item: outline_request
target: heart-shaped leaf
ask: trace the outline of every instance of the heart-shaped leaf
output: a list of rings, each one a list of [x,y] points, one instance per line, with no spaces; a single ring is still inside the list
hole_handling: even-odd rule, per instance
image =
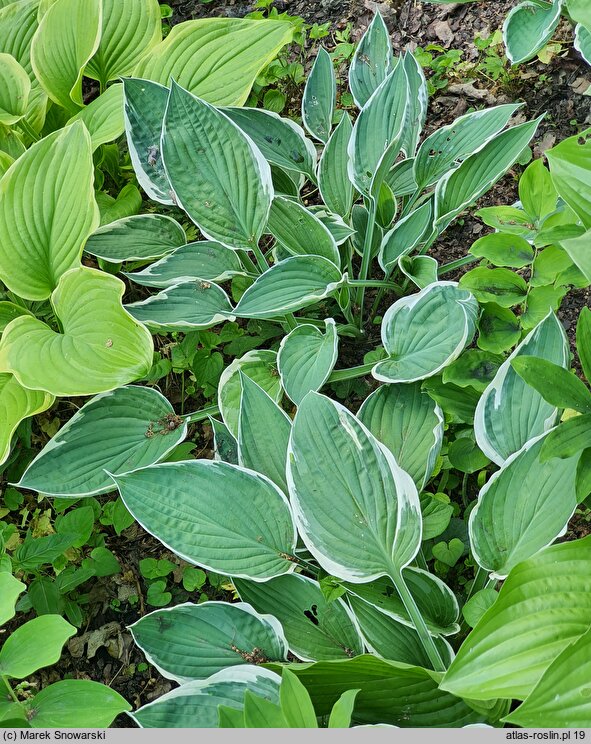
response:
[[[444,540],[433,545],[432,552],[434,557],[441,562],[450,567],[454,567],[464,552],[464,544],[457,538],[453,538],[447,544]]]
[[[381,331],[382,341],[388,355],[387,359],[377,363],[371,372],[376,379],[386,382],[412,382],[435,375],[458,357],[474,336],[478,306],[473,296],[453,282],[439,282],[430,285],[417,294],[402,298],[392,305],[385,313]]]
[[[225,575],[242,577],[262,581],[294,570],[295,530],[288,501],[278,488],[264,476],[224,462],[205,460],[192,460],[185,462],[156,465],[119,476],[113,476],[125,505],[143,527],[185,560]]]
[[[298,406],[309,391],[317,391],[323,386],[333,369],[336,362],[338,351],[338,338],[335,322],[331,319],[325,320],[326,330],[324,334],[315,326],[308,324],[299,325],[282,340],[277,357],[278,368],[283,387],[290,399]]]
[[[85,245],[85,251],[108,262],[117,263],[127,261],[143,261],[162,257],[186,243],[185,233],[179,222],[165,215],[153,214],[145,214],[126,217],[102,226],[91,235]]]
[[[17,160],[0,181],[0,278],[13,292],[26,299],[39,300],[48,298],[63,274],[78,264],[86,238],[98,227],[99,215],[94,198],[94,172],[89,135],[81,121],[49,135],[33,145]]]
[[[6,461],[10,452],[11,438],[20,422],[24,419],[46,410],[52,405],[54,398],[46,392],[26,389],[20,384],[12,374],[0,373],[0,464]]]
[[[154,464],[165,457],[186,436],[187,424],[174,411],[171,405],[157,390],[138,386],[127,386],[95,397],[83,406],[59,431],[27,468],[18,486],[54,496],[69,497],[89,496],[113,490],[112,480],[104,471],[119,474]]]
[[[152,366],[153,352],[152,338],[146,328],[135,321],[122,307],[121,300],[125,287],[119,279],[94,269],[82,267],[65,272],[51,298],[54,311],[61,324],[62,332],[57,332],[41,321],[29,316],[22,316],[13,320],[5,330],[0,341],[0,370],[12,372],[20,383],[31,390],[43,390],[55,396],[89,395],[110,390],[144,376]]]

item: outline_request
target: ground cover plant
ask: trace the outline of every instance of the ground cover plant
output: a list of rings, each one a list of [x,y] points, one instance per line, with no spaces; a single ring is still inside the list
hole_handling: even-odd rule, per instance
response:
[[[300,115],[244,106],[258,71],[252,48],[259,43],[271,59],[291,37],[294,23],[269,11],[270,19],[191,21],[141,47],[128,67],[110,62],[107,52],[72,66],[100,82],[91,103],[66,120],[69,102],[54,97],[43,129],[28,131],[25,115],[7,125],[6,139],[23,147],[8,157],[0,188],[0,277],[5,287],[0,352],[3,456],[6,481],[4,517],[19,513],[30,526],[23,541],[11,521],[2,523],[2,617],[11,633],[0,650],[0,672],[7,691],[0,715],[6,725],[105,725],[130,706],[113,690],[86,680],[63,680],[42,687],[15,682],[58,660],[63,644],[87,616],[92,582],[122,570],[104,535],[138,525],[160,542],[168,558],[142,556],[139,569],[148,591],[130,633],[148,664],[170,683],[170,690],[133,709],[125,725],[184,727],[504,726],[586,727],[591,719],[587,680],[591,664],[590,537],[560,541],[573,517],[588,520],[591,394],[572,368],[589,376],[590,311],[578,318],[576,360],[556,313],[570,291],[591,284],[586,231],[591,230],[590,139],[584,130],[530,163],[519,181],[519,203],[483,208],[476,214],[496,231],[475,241],[468,254],[446,263],[430,255],[462,215],[517,163],[527,164],[541,117],[519,119],[519,104],[505,103],[464,113],[427,134],[428,85],[416,56],[393,53],[384,20],[377,13],[352,56],[345,91],[339,61],[320,48],[306,81]],[[204,33],[242,39],[253,61],[242,79],[231,66],[199,80],[199,58],[188,71],[179,60]],[[55,644],[47,658],[16,667],[10,649],[40,620],[55,628]],[[71,399],[75,412],[57,430],[45,413],[55,401]],[[213,457],[193,456],[196,430],[212,431]],[[67,0],[36,8],[32,55],[49,13]],[[84,681],[85,720],[62,705]],[[49,442],[33,452],[31,418],[37,414]],[[168,400],[166,380],[176,371],[182,380],[180,400]],[[38,64],[28,82],[48,92],[47,65]],[[187,412],[186,372],[193,397],[209,405]],[[52,505],[28,523],[29,503]],[[265,104],[266,72],[251,103]],[[15,610],[39,616],[14,626]],[[124,131],[127,150],[108,143]],[[110,95],[115,123],[103,110]]]

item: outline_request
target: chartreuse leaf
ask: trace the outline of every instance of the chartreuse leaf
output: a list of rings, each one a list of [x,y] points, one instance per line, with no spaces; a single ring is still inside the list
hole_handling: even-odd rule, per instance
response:
[[[271,318],[298,310],[313,304],[335,292],[343,282],[343,277],[336,265],[327,259],[319,256],[308,255],[290,257],[274,265],[260,276],[256,280],[245,292],[234,310],[236,317],[252,318]]]
[[[114,84],[69,120],[68,124],[79,119],[83,121],[91,136],[92,149],[96,150],[99,146],[119,138],[124,131],[123,100],[123,86],[119,84]]]
[[[529,385],[534,388],[543,396],[546,401],[555,406],[563,409],[570,408],[582,413],[591,413],[591,393],[585,384],[572,372],[547,360],[534,357],[522,356],[513,360],[512,366],[525,381]]]
[[[591,237],[591,230],[588,231],[579,236],[559,241],[560,246],[564,249],[572,261],[584,276],[587,282],[591,283],[591,251],[589,248]]]
[[[182,684],[193,679],[204,679],[226,667],[266,661],[284,661],[287,656],[287,644],[281,625],[274,616],[258,614],[248,603],[231,604],[217,601],[198,604],[188,603],[165,609],[157,610],[144,616],[130,627],[135,642],[161,674]]]
[[[577,454],[591,446],[591,414],[587,414],[580,416],[576,416],[565,421],[549,433],[541,453],[541,460],[544,462],[554,457],[564,458],[571,457]]]
[[[76,634],[76,629],[61,616],[49,614],[37,617],[18,627],[4,642],[0,651],[0,674],[18,679],[26,678],[39,669],[54,664],[59,660],[63,646],[67,640]]]
[[[278,369],[283,387],[290,399],[298,406],[309,391],[317,391],[323,386],[333,369],[336,362],[338,351],[338,337],[334,320],[325,320],[326,330],[324,334],[315,326],[308,324],[299,325],[282,340],[277,357]]]
[[[295,674],[286,667],[283,671],[280,690],[280,699],[281,709],[290,728],[317,728],[318,724],[316,718],[315,710],[309,695],[305,687]]]
[[[531,218],[537,221],[555,211],[557,203],[557,193],[552,181],[549,171],[541,159],[536,159],[528,166],[522,175],[519,182],[519,198],[524,209]]]
[[[261,581],[295,570],[293,555],[296,537],[290,507],[286,498],[273,483],[264,476],[227,463],[207,460],[192,460],[186,462],[161,464],[113,477],[127,508],[144,528],[185,560],[223,574]]]
[[[82,96],[82,79],[85,67],[97,49],[100,41],[103,14],[102,3],[98,0],[56,0],[46,11],[33,38],[31,46],[31,64],[36,77],[52,100],[72,115],[78,112],[84,104]]]
[[[266,476],[286,493],[287,487],[285,476],[288,443],[291,429],[291,420],[266,392],[244,373],[239,372],[242,389],[240,407],[238,437],[239,453],[239,464]]]
[[[169,93],[168,88],[148,80],[128,78],[123,80],[124,100],[124,117],[125,129],[131,161],[139,184],[150,198],[163,204],[174,205],[174,194],[165,171],[160,148],[162,127]]]
[[[563,327],[554,314],[550,314],[538,324],[500,367],[497,373],[480,398],[476,409],[474,429],[478,446],[488,458],[500,466],[512,454],[520,450],[527,441],[543,433],[553,426],[556,420],[557,408],[545,401],[542,395],[524,381],[512,366],[513,360],[521,356],[534,356],[548,360],[565,367],[568,361],[568,344]]]
[[[358,689],[344,691],[340,697],[334,705],[331,711],[328,724],[328,728],[349,728],[351,723],[356,697],[359,691]]]
[[[266,616],[273,616],[281,623],[291,652],[300,659],[307,661],[321,659],[344,659],[363,652],[363,644],[349,609],[342,599],[338,598],[333,601],[327,601],[316,581],[295,573],[284,576],[280,576],[263,583],[236,580],[235,585],[240,597]]]
[[[26,585],[14,577],[10,571],[0,571],[0,625],[2,625],[15,616],[15,606],[18,598],[21,593],[26,590]]]
[[[365,400],[358,414],[360,420],[378,440],[390,450],[400,467],[412,477],[419,491],[424,488],[433,471],[443,438],[443,413],[437,404],[422,390],[419,383],[382,385]]]
[[[381,330],[382,342],[389,358],[376,364],[372,371],[374,378],[386,382],[414,382],[436,374],[458,357],[474,336],[478,306],[473,296],[453,282],[438,282],[427,286],[418,293],[398,300],[385,313]]]
[[[166,110],[162,135],[162,153],[165,169],[178,203],[188,214],[207,238],[218,241],[231,248],[255,248],[266,224],[273,195],[273,190],[270,167],[255,144],[223,113],[201,99],[197,98],[173,82]]]
[[[591,628],[576,640],[565,648],[550,664],[526,700],[503,720],[525,727],[550,727],[554,728],[589,727],[591,720],[591,702],[589,696],[589,680],[591,676]]]
[[[355,702],[354,718],[357,723],[376,724],[392,724],[402,727],[460,727],[466,724],[487,721],[487,716],[476,712],[461,699],[438,688],[440,675],[421,667],[383,660],[371,655],[364,655],[353,659],[330,661],[321,661],[311,664],[293,664],[286,667],[293,671],[308,690],[318,716],[329,715],[332,707],[344,692],[351,689],[359,689]]]
[[[126,305],[126,309],[131,315],[154,331],[206,329],[227,319],[233,319],[232,305],[225,291],[220,287],[208,281],[197,279],[168,287],[156,295],[150,296],[146,300]]]
[[[349,86],[356,104],[360,109],[364,106],[392,69],[395,62],[393,57],[389,34],[381,14],[376,11],[371,23],[358,45],[350,65],[349,74]]]
[[[304,130],[294,122],[273,112],[254,108],[240,108],[228,107],[223,112],[252,139],[269,163],[287,170],[302,173],[314,182],[316,167],[316,150],[312,142],[306,138]]]
[[[132,273],[122,273],[137,284],[145,286],[164,288],[190,281],[203,280],[213,282],[225,281],[235,275],[244,273],[240,260],[236,252],[214,241],[201,241],[180,246],[160,260],[150,265],[141,271]]]
[[[280,378],[277,369],[277,353],[269,350],[252,350],[239,359],[235,359],[223,372],[220,378],[218,386],[218,402],[223,419],[231,434],[236,438],[238,434],[238,427],[240,404],[242,389],[240,373],[246,375],[256,382],[276,403],[282,398],[282,390]]]
[[[291,41],[293,34],[292,26],[282,21],[267,20],[263,22],[246,19],[210,18],[189,21],[175,25],[165,39],[150,51],[136,67],[134,75],[169,86],[171,79],[194,94],[215,105],[226,106],[240,106],[244,104],[252,86],[261,70],[272,61],[283,46]],[[212,68],[211,62],[214,58],[219,62]]]
[[[432,223],[432,202],[429,200],[405,217],[396,222],[395,226],[385,234],[380,245],[379,262],[385,272],[391,271],[397,264],[398,259],[410,252],[430,235]]]
[[[320,47],[313,66],[305,86],[302,102],[302,119],[305,127],[312,136],[324,143],[328,141],[332,126],[332,120],[336,97],[336,78],[331,57],[324,48]]]
[[[165,457],[186,436],[187,424],[176,415],[170,403],[155,389],[136,386],[127,386],[97,396],[85,404],[57,433],[26,469],[19,483],[20,487],[55,496],[68,497],[88,496],[113,490],[112,481],[105,471],[117,474],[154,464]]]
[[[576,333],[576,338],[577,352],[585,375],[588,381],[591,382],[591,310],[587,307],[583,307],[580,313],[577,324]]]
[[[588,630],[591,613],[591,595],[587,590],[591,565],[591,536],[549,547],[514,568],[502,586],[497,601],[483,616],[461,647],[443,680],[441,688],[470,699],[479,700],[491,700],[498,697],[524,699],[530,694],[546,670],[561,652]]]
[[[490,189],[493,184],[513,165],[533,137],[542,118],[542,117],[513,127],[499,134],[488,142],[479,150],[465,159],[460,166],[438,182],[435,192],[435,225],[439,232],[443,231],[462,211]]]
[[[46,410],[52,405],[54,398],[46,392],[28,389],[22,386],[12,374],[6,373],[0,373],[0,465],[9,457],[11,438],[19,424],[24,419]]]
[[[9,289],[25,299],[39,300],[48,298],[63,274],[78,264],[84,243],[89,235],[98,226],[99,216],[94,197],[94,173],[89,136],[83,124],[77,123],[49,135],[36,143],[14,163],[0,181],[0,278]]]
[[[84,250],[88,253],[109,262],[116,263],[127,261],[143,261],[161,257],[184,245],[186,241],[185,233],[180,224],[170,217],[159,214],[146,214],[142,215],[134,215],[120,219],[100,227],[88,238]]]
[[[343,217],[347,217],[351,210],[353,201],[353,186],[348,176],[348,147],[353,127],[348,113],[344,112],[341,120],[328,141],[324,149],[318,165],[318,177],[319,187],[323,202],[335,213]]]
[[[32,728],[107,728],[120,713],[131,710],[131,705],[118,693],[106,685],[89,680],[73,680],[61,680],[44,688],[26,705],[28,719]]]
[[[526,0],[512,9],[505,19],[503,26],[503,35],[507,56],[513,65],[519,64],[533,58],[536,54],[550,39],[559,22],[562,8],[562,0],[557,0],[547,5],[541,5],[530,0]]]
[[[470,543],[475,559],[481,567],[501,578],[505,578],[516,564],[531,557],[562,534],[577,506],[576,487],[576,474],[578,457],[540,462],[540,455],[546,435],[542,435],[525,443],[523,448],[506,460],[501,469],[494,474],[479,493],[477,505],[470,514]]]
[[[247,690],[244,697],[244,709],[239,721],[240,712],[231,709],[225,706],[219,706],[218,708],[220,723],[219,728],[288,728],[289,726],[285,718],[279,705],[262,698]],[[235,725],[229,725],[228,720],[230,717],[233,724],[236,717]]]
[[[241,712],[243,710],[245,694],[247,690],[273,703],[279,703],[279,687],[281,678],[273,672],[256,666],[246,665],[239,667],[224,669],[205,680],[194,680],[177,688],[142,707],[130,715],[141,728],[218,728],[218,705],[227,706]]]
[[[373,93],[362,109],[354,125],[348,147],[349,163],[348,170],[350,180],[362,194],[369,194],[381,164],[388,164],[381,178],[386,175],[400,150],[401,139],[407,119],[407,113],[409,89],[404,65],[398,64]]]
[[[496,268],[478,267],[464,274],[460,280],[460,286],[471,292],[480,303],[494,302],[502,307],[511,307],[525,301],[528,295],[528,287],[526,281],[518,274],[507,269]]]
[[[4,331],[0,344],[0,369],[12,372],[21,384],[32,390],[43,390],[57,396],[89,395],[113,389],[144,376],[152,366],[153,350],[152,339],[147,329],[135,321],[122,307],[121,300],[125,286],[118,278],[94,269],[81,267],[64,273],[51,297],[53,309],[61,324],[62,332],[57,332],[41,321],[29,316],[22,316],[12,321]]]
[[[554,186],[560,196],[575,213],[587,230],[591,228],[591,187],[588,176],[591,169],[591,132],[586,130],[583,134],[565,139],[546,153]]]
[[[15,58],[9,54],[0,53],[0,124],[7,126],[12,126],[26,115],[29,94],[31,87],[31,83],[27,73]]]
[[[85,75],[99,81],[104,86],[110,81],[132,73],[137,63],[150,52],[150,50],[162,40],[160,7],[157,0],[143,0],[139,3],[135,0],[102,0],[103,9],[102,16],[102,25],[98,47],[92,58],[85,68]]]
[[[340,254],[334,237],[320,219],[298,202],[277,195],[272,202],[268,223],[268,230],[291,255],[317,255],[325,258],[337,266],[340,266]]]
[[[478,151],[501,131],[521,104],[507,104],[465,114],[450,124],[440,128],[424,140],[418,150],[414,163],[414,175],[417,186],[417,190],[421,190],[437,181],[460,162]]]
[[[534,259],[534,252],[529,242],[521,236],[498,232],[486,235],[473,243],[470,249],[470,253],[479,258],[485,258],[495,266],[521,268],[532,263]]]
[[[4,151],[0,150],[0,180],[4,174],[8,171],[9,167],[13,164],[15,159],[10,155]]]
[[[33,83],[34,75],[31,64],[30,51],[32,39],[38,27],[37,18],[38,0],[19,0],[8,4],[0,2],[0,49],[5,53],[12,55],[26,71]]]

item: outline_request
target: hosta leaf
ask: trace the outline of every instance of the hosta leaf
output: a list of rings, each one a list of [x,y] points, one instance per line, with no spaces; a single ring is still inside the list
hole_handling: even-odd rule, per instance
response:
[[[360,109],[364,106],[392,69],[394,62],[389,34],[381,14],[376,11],[371,23],[359,43],[352,60],[349,71],[349,86],[356,104]]]
[[[14,162],[14,158],[10,155],[4,151],[0,150],[0,180],[5,173],[6,173],[9,168]]]
[[[339,267],[340,263],[340,255],[335,239],[321,220],[299,203],[277,195],[273,200],[270,211],[267,229],[291,255],[314,255],[323,257]]]
[[[548,434],[543,447],[540,460],[544,462],[554,457],[561,457],[559,458],[571,457],[577,454],[591,446],[591,414],[570,418],[562,423]]]
[[[372,605],[352,595],[349,600],[367,647],[378,656],[382,658],[411,665],[415,664],[427,668],[432,668],[431,663],[421,643],[416,630],[395,620],[390,616],[379,611]],[[449,663],[451,655],[451,650],[444,640],[437,638],[436,644],[442,657]]]
[[[246,665],[235,668],[224,669],[205,680],[194,680],[179,687],[140,708],[130,715],[140,728],[217,728],[219,719],[218,706],[227,706],[238,711],[243,710],[245,693],[249,690],[258,696],[275,703],[279,701],[280,676],[269,670],[252,665]]]
[[[2,625],[15,616],[15,606],[18,598],[21,593],[27,589],[26,585],[14,577],[10,571],[0,571],[0,595],[2,598],[0,602],[0,625]]]
[[[452,635],[458,632],[459,607],[455,596],[445,583],[432,574],[417,568],[408,567],[403,570],[402,574],[431,633],[435,635]],[[407,626],[413,627],[413,623],[403,603],[395,590],[393,583],[387,576],[365,584],[346,584],[347,592],[372,605],[382,613]]]
[[[385,312],[381,331],[382,341],[389,358],[377,363],[372,371],[374,378],[386,382],[414,382],[436,374],[458,357],[474,336],[478,305],[470,293],[461,289],[453,282],[439,282],[430,285],[417,294],[400,299]]]
[[[395,197],[412,194],[416,191],[417,187],[413,172],[414,162],[415,158],[407,158],[396,163],[386,175],[385,180]]]
[[[584,276],[587,282],[591,283],[591,230],[587,230],[583,235],[560,241],[560,247],[564,249],[573,262]]]
[[[298,406],[308,392],[318,390],[323,386],[333,369],[336,362],[338,351],[338,338],[335,322],[331,319],[326,319],[326,333],[309,324],[302,324],[293,330],[282,340],[277,357],[278,369],[283,387],[290,399]]]
[[[536,53],[543,48],[550,39],[559,22],[562,8],[562,0],[554,0],[548,5],[541,5],[530,0],[526,0],[512,9],[505,19],[503,26],[503,35],[507,56],[512,64],[519,64],[535,57]]]
[[[403,275],[412,281],[419,289],[423,289],[428,286],[438,281],[438,263],[436,259],[431,256],[418,255],[414,256],[403,255],[398,258],[398,265]]]
[[[77,113],[83,105],[82,90],[82,78],[85,66],[95,52],[99,44],[102,19],[102,3],[98,0],[56,0],[48,9],[41,20],[31,44],[31,64],[36,77],[52,100],[71,114]]]
[[[224,114],[182,88],[173,82],[166,111],[162,136],[162,153],[166,172],[175,194],[177,203],[185,210],[207,238],[218,241],[232,248],[252,248],[256,246],[266,224],[273,194],[270,167],[254,143]]]
[[[315,303],[333,293],[339,288],[343,278],[340,271],[330,260],[317,256],[294,256],[277,263],[259,277],[245,292],[234,311],[237,317],[258,318],[272,318],[289,312],[293,312]]]
[[[459,727],[472,723],[486,721],[486,716],[476,712],[461,699],[438,688],[440,675],[424,668],[380,659],[370,655],[364,655],[354,659],[331,661],[319,661],[313,664],[292,664],[286,667],[296,674],[311,696],[317,716],[328,715],[332,707],[342,693],[350,689],[359,689],[352,718],[358,723],[373,724],[392,724],[402,727]]]
[[[12,126],[26,115],[28,98],[31,87],[31,83],[26,72],[16,59],[9,54],[0,53],[0,124],[7,126]]]
[[[263,21],[229,18],[209,18],[189,21],[176,25],[162,42],[150,50],[150,54],[141,61],[133,73],[137,76],[168,85],[171,79],[194,94],[215,105],[240,106],[244,104],[259,72],[271,62],[283,46],[291,41],[293,34],[291,25],[281,21],[267,20]],[[212,67],[212,60],[218,61]]]
[[[0,464],[4,463],[10,452],[11,437],[22,420],[48,409],[53,403],[53,396],[41,391],[25,389],[12,374],[0,373]]]
[[[91,136],[92,149],[96,150],[99,146],[117,139],[122,135],[125,129],[123,111],[123,88],[121,84],[114,84],[69,120],[68,124],[79,119],[83,121]]]
[[[124,97],[124,121],[128,147],[132,164],[139,184],[150,198],[163,204],[174,205],[174,194],[164,168],[160,150],[162,129],[169,92],[168,88],[147,80],[128,78],[123,81]]]
[[[212,428],[214,439],[214,459],[218,461],[223,461],[232,464],[238,465],[238,442],[226,425],[222,422],[210,417],[209,420]]]
[[[198,604],[187,603],[149,613],[130,626],[134,640],[149,661],[164,676],[181,684],[194,679],[204,679],[227,667],[266,661],[284,661],[287,655],[287,643],[280,622],[271,615],[261,615],[248,604],[243,603],[233,604],[215,601]]]
[[[155,263],[138,272],[123,274],[137,284],[153,287],[164,288],[183,283],[200,279],[212,282],[222,282],[237,274],[244,273],[240,260],[236,252],[214,241],[199,241],[199,242],[182,245]]]
[[[262,581],[294,570],[295,530],[288,501],[278,488],[267,478],[252,471],[223,462],[207,460],[192,460],[185,462],[156,465],[113,478],[128,509],[145,529],[185,560],[225,575],[242,577]]]
[[[287,487],[285,476],[288,444],[291,428],[291,420],[264,390],[245,374],[240,373],[242,392],[240,405],[238,439],[239,451],[239,464],[254,471],[264,474],[286,493]]]
[[[136,322],[120,305],[125,285],[115,277],[93,269],[82,267],[68,271],[63,275],[51,299],[54,312],[61,322],[62,332],[56,332],[40,320],[27,316],[18,317],[5,329],[0,342],[0,368],[13,373],[20,383],[33,390],[44,390],[56,396],[89,395],[110,390],[144,376],[152,366],[153,350],[152,340],[148,330]]]
[[[504,720],[525,727],[549,727],[554,728],[589,727],[591,720],[591,704],[588,693],[591,674],[591,628],[562,651],[547,668],[538,683],[522,705],[507,716]]]
[[[512,360],[519,356],[536,356],[566,367],[568,360],[568,344],[564,330],[554,314],[550,313],[524,340],[501,366],[494,378],[481,396],[476,409],[474,429],[478,446],[488,458],[500,466],[512,454],[520,450],[527,441],[543,433],[553,426],[556,420],[557,408],[546,402],[540,394],[526,383],[511,366]]]
[[[235,581],[236,588],[242,599],[251,604],[260,612],[274,616],[281,623],[291,652],[299,658],[305,661],[320,659],[344,659],[363,652],[363,644],[350,612],[343,600],[338,598],[330,602],[325,598],[318,583],[300,574],[290,574],[272,579],[264,583],[256,583],[240,580]]]
[[[547,151],[547,156],[553,183],[560,196],[575,213],[587,230],[591,229],[591,188],[588,177],[591,164],[591,132],[585,132],[586,136],[577,136],[566,138],[553,148]]]
[[[159,214],[143,214],[122,218],[98,228],[88,239],[84,248],[86,252],[109,262],[117,263],[127,261],[143,261],[162,257],[186,243],[185,233],[180,224],[168,216]]]
[[[507,104],[465,114],[450,124],[440,128],[424,140],[417,153],[414,163],[414,174],[417,185],[417,190],[421,190],[437,181],[460,162],[478,151],[499,133],[507,124],[509,120],[521,104]]]
[[[577,24],[575,30],[575,38],[574,45],[586,62],[591,66],[591,31],[585,26],[581,24]]]
[[[405,217],[396,222],[395,226],[385,234],[380,245],[379,262],[385,272],[391,271],[397,264],[398,259],[414,250],[431,233],[433,214],[432,202],[429,200]]]
[[[583,24],[588,27],[591,27],[591,11],[586,0],[566,0],[566,8],[570,16],[576,23]]]
[[[421,388],[420,383],[382,385],[365,400],[358,414],[360,420],[378,440],[388,448],[394,456],[398,465],[412,477],[419,491],[424,488],[432,473],[440,450],[443,437],[443,413],[439,407]]]
[[[91,154],[90,138],[82,123],[75,124],[49,135],[36,143],[12,165],[0,182],[0,279],[14,292],[21,297],[33,300],[46,299],[56,287],[61,276],[79,263],[84,243],[89,235],[98,225],[98,209],[95,202],[93,185],[94,171]]]
[[[522,449],[507,459],[500,470],[496,472],[481,490],[476,507],[472,510],[469,523],[471,548],[478,565],[504,579],[516,564],[531,557],[552,542],[563,532],[577,505],[576,488],[576,474],[578,457],[540,462],[540,454],[547,435],[542,435],[527,442]]]
[[[323,202],[335,213],[345,217],[350,213],[353,201],[353,186],[348,176],[348,147],[353,127],[348,113],[344,112],[341,120],[328,141],[324,149],[318,165],[318,179],[320,192]]]
[[[547,548],[528,560],[517,565],[502,586],[497,601],[483,616],[462,646],[443,680],[441,687],[456,694],[477,700],[489,700],[499,697],[523,699],[528,696],[552,661],[570,644],[589,629],[591,614],[591,595],[587,590],[591,565],[591,536]]]
[[[85,75],[100,81],[104,87],[107,82],[132,73],[139,60],[147,55],[152,48],[162,40],[160,7],[157,0],[102,0],[103,9],[100,41],[94,55],[85,68]]]
[[[361,111],[354,125],[348,148],[349,160],[348,172],[351,181],[361,193],[368,194],[371,189],[380,165],[387,157],[389,165],[383,175],[389,170],[400,150],[401,138],[407,121],[409,88],[404,65],[398,64],[374,92]]]
[[[317,393],[309,393],[301,404],[295,417],[289,446],[287,475],[292,504],[299,532],[306,545],[324,569],[331,574],[353,582],[365,582],[393,572],[397,573],[412,560],[421,543],[421,520],[418,494],[410,476],[400,469],[391,453],[346,408]]]
[[[126,309],[131,315],[154,331],[206,329],[228,319],[233,319],[231,303],[225,291],[220,287],[208,281],[198,279],[171,286],[145,300],[126,305]]]
[[[62,647],[69,638],[76,634],[76,629],[61,616],[48,614],[34,618],[16,628],[4,642],[0,652],[0,675],[22,679],[29,676],[39,669],[56,663],[60,658]],[[39,639],[43,639],[43,643],[39,643]]]
[[[253,380],[278,403],[282,395],[281,381],[277,368],[277,353],[269,350],[252,350],[239,359],[235,359],[224,371],[220,378],[218,388],[218,402],[223,419],[231,434],[236,438],[238,434],[238,423],[242,388],[240,378],[240,373],[245,374]]]
[[[313,66],[305,86],[302,102],[302,119],[305,127],[312,136],[324,143],[328,141],[330,135],[336,96],[336,78],[331,57],[324,48],[320,47]]]
[[[70,497],[88,496],[113,490],[112,480],[104,471],[119,474],[151,465],[162,459],[186,436],[187,424],[176,415],[171,405],[157,390],[144,387],[128,386],[97,396],[88,402],[64,425],[27,468],[18,486],[54,496]]]
[[[118,715],[131,709],[130,704],[118,693],[106,685],[89,680],[68,679],[59,681],[49,685],[36,694],[32,700],[27,703],[27,717],[31,722],[32,728],[108,728]]]
[[[542,117],[508,129],[487,142],[482,148],[464,160],[460,166],[438,182],[435,193],[435,224],[440,233],[467,207],[478,199],[495,184],[515,162],[534,135]]]
[[[316,160],[316,150],[312,142],[306,138],[304,130],[294,122],[289,119],[281,117],[273,112],[252,108],[225,108],[224,113],[252,139],[269,163],[284,169],[304,174],[313,181],[315,180]]]
[[[12,55],[26,71],[33,83],[35,79],[31,64],[31,57],[30,52],[32,40],[38,26],[37,17],[38,0],[18,0],[0,8],[0,51]]]
[[[428,101],[427,82],[421,66],[417,59],[410,51],[406,51],[401,59],[405,69],[409,86],[408,109],[408,123],[403,135],[401,145],[402,151],[410,158],[414,156],[426,118]]]

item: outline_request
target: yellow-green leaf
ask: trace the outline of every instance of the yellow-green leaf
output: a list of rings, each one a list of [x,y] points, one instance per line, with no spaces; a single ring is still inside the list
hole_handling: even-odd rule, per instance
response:
[[[26,72],[14,57],[5,53],[0,53],[0,123],[11,126],[23,118],[26,112],[31,83]]]
[[[50,407],[53,401],[53,397],[44,392],[26,389],[21,386],[12,374],[6,373],[0,373],[0,464],[4,463],[10,452],[10,446],[12,435],[22,420],[35,414],[43,411]]]
[[[119,84],[114,84],[67,122],[71,123],[79,119],[83,121],[90,134],[93,151],[102,144],[111,142],[121,136],[124,130],[123,107],[123,86]]]

